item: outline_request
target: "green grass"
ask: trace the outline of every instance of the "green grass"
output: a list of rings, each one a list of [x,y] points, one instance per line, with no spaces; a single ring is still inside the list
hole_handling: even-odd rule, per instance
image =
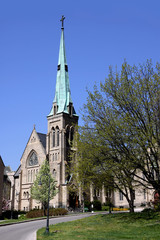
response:
[[[40,229],[37,234],[37,240],[54,240],[52,239],[61,240],[76,240],[74,239],[83,240],[116,240],[120,239],[123,240],[127,239],[146,240],[151,240],[160,239],[160,217],[159,213],[136,213],[132,214],[128,213],[121,213],[119,214],[101,215],[91,216],[91,217],[66,223],[62,223],[55,225],[50,225],[50,234],[48,235],[44,234],[45,228]]]

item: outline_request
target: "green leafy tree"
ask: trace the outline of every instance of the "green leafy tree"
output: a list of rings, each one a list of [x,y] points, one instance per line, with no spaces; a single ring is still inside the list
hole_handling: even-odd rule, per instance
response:
[[[80,163],[81,169],[87,169],[91,176],[94,171],[106,174],[106,180],[108,175],[113,176],[114,182],[114,187],[118,188],[124,195],[129,203],[131,211],[133,211],[134,199],[134,192],[137,187],[142,186],[154,189],[160,194],[160,106],[160,66],[158,63],[155,68],[149,60],[144,65],[136,66],[131,66],[124,62],[122,66],[121,73],[115,72],[110,68],[108,77],[104,83],[100,82],[100,88],[94,86],[93,92],[89,91],[86,105],[84,107],[84,119],[85,125],[83,129],[84,138],[82,139],[83,151],[89,143],[86,154],[81,154],[84,165]]]
[[[48,197],[49,185],[49,176],[50,178],[50,194],[49,198],[50,200],[54,198],[54,197],[57,193],[56,187],[56,183],[53,177],[51,176],[50,169],[49,165],[48,160],[45,160],[41,167],[39,172],[36,178],[36,179],[33,184],[31,190],[31,194],[32,198],[37,200],[41,202],[45,213],[45,209],[47,208]],[[40,184],[41,181],[41,186]]]
[[[121,156],[121,160],[115,155],[114,157],[113,151],[110,150],[106,144],[102,143],[99,137],[92,127],[88,129],[86,125],[83,129],[82,127],[77,140],[77,157],[75,162],[73,171],[77,180],[80,184],[84,192],[86,192],[92,184],[96,189],[101,189],[103,184],[109,191],[117,189],[123,193],[126,198],[128,202],[130,207],[130,211],[133,212],[134,210],[134,190],[136,186],[134,179],[131,173],[133,172],[133,168],[126,168],[126,164],[123,163],[123,160]],[[111,203],[110,197],[107,201]]]

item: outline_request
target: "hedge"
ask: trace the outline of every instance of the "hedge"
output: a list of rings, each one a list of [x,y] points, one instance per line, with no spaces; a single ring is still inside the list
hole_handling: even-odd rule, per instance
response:
[[[34,218],[46,216],[47,214],[47,210],[45,211],[45,215],[44,214],[44,210],[40,209],[42,210],[38,209],[40,210],[37,209],[36,209],[29,211],[28,213],[27,211],[26,217],[29,218]],[[62,208],[50,208],[49,211],[49,216],[55,216],[62,215],[66,215],[68,211],[66,209]]]

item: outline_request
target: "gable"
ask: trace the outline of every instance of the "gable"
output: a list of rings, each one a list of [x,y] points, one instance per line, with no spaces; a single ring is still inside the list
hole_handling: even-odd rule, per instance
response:
[[[21,162],[22,168],[25,167],[27,159],[31,152],[35,151],[38,156],[39,159],[40,157],[40,161],[39,164],[41,164],[43,157],[43,160],[45,160],[46,152],[46,134],[38,133],[36,132],[35,128],[34,128],[31,134],[24,151],[21,158]]]

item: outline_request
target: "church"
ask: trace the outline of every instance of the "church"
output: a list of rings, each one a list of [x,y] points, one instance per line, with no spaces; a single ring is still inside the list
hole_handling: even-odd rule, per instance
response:
[[[70,160],[70,152],[74,151],[72,144],[76,124],[78,126],[78,116],[75,111],[71,95],[68,71],[68,67],[66,57],[64,35],[64,16],[62,16],[61,23],[62,21],[61,34],[57,72],[56,85],[50,112],[47,117],[48,125],[48,130],[47,134],[37,132],[35,126],[34,127],[25,148],[20,161],[20,166],[14,174],[13,203],[11,209],[28,211],[35,208],[37,209],[41,208],[41,203],[31,198],[31,188],[43,162],[47,159],[49,161],[50,169],[52,175],[56,181],[56,185],[58,192],[56,196],[50,202],[50,207],[62,207],[67,208],[69,207],[74,208],[81,205],[81,194],[70,194],[68,188],[68,184],[71,178],[68,173],[67,166]],[[101,203],[106,203],[110,199],[115,207],[128,207],[128,204],[121,192],[113,191],[108,195],[108,189],[102,185],[102,188],[97,190],[92,185],[89,190],[90,201],[97,200],[101,201]],[[145,189],[137,189],[135,193],[135,206],[146,205],[153,197],[152,191]]]
[[[41,208],[41,203],[31,198],[31,187],[41,166],[45,159],[49,160],[50,170],[52,175],[56,181],[57,185],[58,192],[54,199],[49,202],[52,207],[67,207],[74,201],[69,199],[71,199],[67,190],[67,185],[68,175],[66,169],[67,162],[69,158],[69,152],[72,148],[71,143],[73,139],[74,129],[78,122],[78,116],[75,111],[72,100],[69,81],[68,68],[66,57],[64,35],[64,15],[61,20],[62,24],[58,63],[57,70],[57,75],[55,93],[51,109],[47,117],[48,123],[48,130],[47,134],[40,133],[36,131],[35,126],[34,127],[23,153],[20,162],[20,166],[16,172],[14,176],[15,180],[15,186],[14,209],[18,209],[28,211],[34,208]]]

